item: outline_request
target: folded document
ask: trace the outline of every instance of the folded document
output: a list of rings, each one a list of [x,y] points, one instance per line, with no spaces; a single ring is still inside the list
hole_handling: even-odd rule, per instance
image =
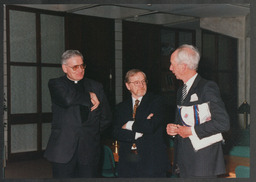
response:
[[[179,113],[181,118],[181,120],[184,126],[193,127],[196,125],[199,125],[210,120],[211,120],[211,114],[209,106],[210,103],[202,103],[204,104],[200,104],[189,106],[178,106]],[[195,132],[194,133],[194,134],[190,136],[189,137],[193,146],[193,147],[196,151],[211,145],[215,143],[223,140],[222,134],[220,133],[215,134],[201,139],[197,136]]]

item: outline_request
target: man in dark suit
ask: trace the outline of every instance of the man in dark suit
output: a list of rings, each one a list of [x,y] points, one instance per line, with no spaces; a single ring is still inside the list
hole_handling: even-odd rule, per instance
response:
[[[116,106],[114,124],[114,136],[120,143],[118,170],[118,176],[122,178],[155,177],[166,177],[166,174],[168,166],[167,147],[164,141],[165,128],[164,121],[164,114],[163,101],[161,97],[147,92],[147,79],[145,74],[141,71],[137,69],[133,69],[128,71],[125,78],[125,85],[132,95],[129,99],[124,101]],[[135,114],[133,109],[136,102],[139,102]]]
[[[180,177],[188,178],[189,177],[216,177],[221,174],[225,174],[225,167],[222,146],[222,137],[221,133],[228,131],[230,126],[229,121],[229,117],[227,113],[223,102],[220,96],[219,88],[214,82],[206,80],[200,77],[197,72],[197,69],[200,58],[198,50],[193,46],[187,45],[183,45],[176,50],[171,56],[170,62],[171,62],[170,70],[175,74],[176,78],[182,80],[184,84],[183,88],[186,86],[185,94],[182,94],[182,88],[179,89],[177,95],[177,105],[179,106],[179,110],[177,109],[176,119],[174,124],[168,124],[166,129],[169,135],[175,136],[175,148],[174,171],[180,172]],[[206,114],[208,111],[211,115],[206,120],[205,122],[188,125],[186,119],[190,117],[192,121],[194,117],[189,115],[197,113],[198,115],[196,123],[202,119],[201,114]],[[204,104],[209,106],[209,112],[207,109],[194,111],[190,113],[189,111],[182,115],[181,109],[197,106],[199,108]],[[202,147],[197,148],[197,145],[202,145]],[[199,138],[195,142],[194,138]],[[208,139],[212,137],[212,141]]]
[[[51,133],[44,156],[52,163],[53,178],[95,177],[98,177],[98,172],[100,153],[100,132],[106,128],[111,123],[111,113],[109,105],[104,93],[102,85],[100,83],[84,77],[85,64],[84,64],[82,54],[76,50],[66,50],[62,56],[62,69],[66,75],[59,78],[51,79],[48,84],[51,96],[53,117],[52,124]]]

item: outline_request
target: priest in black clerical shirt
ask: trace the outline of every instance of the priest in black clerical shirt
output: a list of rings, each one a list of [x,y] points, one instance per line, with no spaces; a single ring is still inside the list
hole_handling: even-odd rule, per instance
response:
[[[44,156],[52,163],[52,172],[54,178],[73,178],[77,177],[82,178],[89,178],[98,177],[98,172],[100,156],[100,133],[110,125],[111,119],[111,113],[109,105],[104,92],[102,84],[90,79],[84,77],[85,64],[84,64],[82,54],[76,50],[66,50],[62,56],[62,69],[66,75],[59,78],[51,79],[48,84],[52,102],[52,111],[53,115],[51,133]]]

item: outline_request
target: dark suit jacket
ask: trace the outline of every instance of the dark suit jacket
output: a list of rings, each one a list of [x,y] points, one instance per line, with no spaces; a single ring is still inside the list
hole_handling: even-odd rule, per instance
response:
[[[180,169],[180,173],[182,177],[197,176],[212,176],[221,174],[225,173],[225,167],[221,141],[198,151],[194,151],[191,143],[189,138],[183,138],[178,135],[174,138],[176,139],[175,146],[175,161],[174,167],[177,162]],[[229,121],[229,117],[227,113],[223,102],[221,98],[218,86],[214,82],[205,80],[198,75],[195,80],[186,97],[184,101],[183,105],[188,106],[210,102],[211,120],[202,124],[195,126],[195,131],[200,139],[210,136],[214,134],[221,133],[228,131],[230,126]],[[193,102],[190,101],[191,97],[194,93],[198,96],[198,100]],[[176,123],[182,125],[179,115],[177,113],[176,118]],[[178,98],[181,94],[181,89],[179,89],[177,94]],[[177,105],[180,105],[179,98]]]
[[[102,85],[97,82],[87,78],[82,79],[80,81],[84,87],[84,93],[74,88],[74,82],[70,81],[66,76],[54,79],[51,79],[48,84],[51,96],[53,117],[52,124],[51,133],[44,156],[50,161],[58,163],[66,163],[70,161],[77,147],[80,161],[81,162],[86,165],[97,165],[100,157],[100,132],[110,124],[111,120],[111,113],[109,105],[104,93]],[[90,111],[92,104],[91,104],[89,92],[94,92],[97,96],[100,103],[99,107],[95,111]],[[80,105],[88,107],[89,114],[87,120],[82,124],[80,113]]]
[[[133,170],[139,171],[140,177],[155,177],[156,174],[162,171],[166,172],[168,163],[166,142],[164,142],[165,128],[164,114],[162,98],[151,93],[147,93],[143,98],[137,109],[135,121],[131,131],[121,128],[125,123],[133,120],[132,116],[133,108],[132,102],[132,98],[129,99],[121,103],[116,106],[114,124],[114,136],[120,143],[119,156],[118,173],[120,177],[127,177],[126,173],[129,173]],[[130,161],[129,156],[131,152],[131,147],[133,143],[136,143],[137,148],[139,155],[141,159],[138,163],[138,167],[136,170],[135,168],[131,169],[129,166]],[[143,136],[135,141],[135,132],[143,133]],[[147,116],[151,113],[155,114],[151,119],[147,119]]]

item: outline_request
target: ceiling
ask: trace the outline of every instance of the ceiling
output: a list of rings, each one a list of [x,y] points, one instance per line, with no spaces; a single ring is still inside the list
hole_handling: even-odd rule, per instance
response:
[[[245,16],[250,13],[250,4],[22,4],[21,6],[33,7],[34,8],[65,12],[73,13],[77,14],[95,16],[115,19],[119,19],[133,21],[148,23],[158,24],[163,25],[173,25],[179,22],[192,22],[197,20],[201,18],[212,17],[234,17]]]

